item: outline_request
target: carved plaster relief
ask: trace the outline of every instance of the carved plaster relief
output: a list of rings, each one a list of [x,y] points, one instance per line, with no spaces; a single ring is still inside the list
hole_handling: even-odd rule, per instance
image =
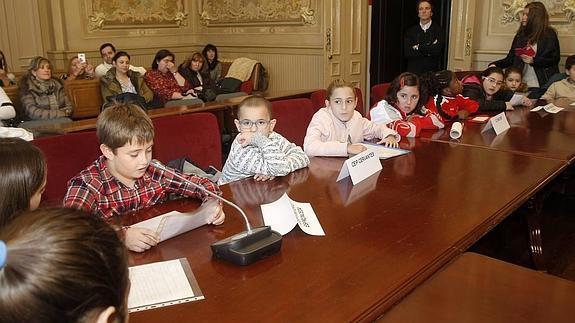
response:
[[[551,24],[567,24],[572,23],[575,19],[575,0],[542,0],[549,14]],[[521,19],[521,14],[525,5],[532,1],[522,0],[510,0],[506,1],[502,1],[503,12],[501,19],[502,24],[508,24],[517,22]]]
[[[247,26],[268,25],[272,23],[275,25],[312,25],[316,24],[316,13],[312,4],[312,0],[198,0],[199,16],[201,24],[205,26],[235,26],[242,25]]]
[[[86,0],[86,7],[88,10],[88,29],[91,31],[105,29],[144,28],[175,27],[187,26],[188,22],[188,14],[185,9],[184,0]]]

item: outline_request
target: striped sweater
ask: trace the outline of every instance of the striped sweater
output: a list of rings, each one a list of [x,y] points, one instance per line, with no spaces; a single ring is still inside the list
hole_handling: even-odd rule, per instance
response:
[[[230,153],[222,171],[222,175],[217,184],[221,185],[259,174],[273,176],[284,176],[295,170],[309,166],[309,159],[300,147],[290,142],[278,133],[273,132],[267,137],[258,133],[254,136],[249,145],[243,147],[235,140],[233,141]]]

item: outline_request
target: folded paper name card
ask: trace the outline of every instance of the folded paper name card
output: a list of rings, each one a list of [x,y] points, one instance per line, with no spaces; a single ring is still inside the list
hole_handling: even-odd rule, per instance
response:
[[[349,176],[351,177],[352,182],[354,185],[382,169],[382,166],[377,153],[373,149],[369,149],[348,159],[344,163],[336,181],[340,181],[340,180]]]
[[[501,112],[501,113],[489,119],[489,120],[481,132],[484,132],[489,130],[492,129],[495,131],[496,135],[498,135],[504,132],[510,128],[510,125],[507,118],[505,114],[505,112]]]
[[[275,231],[283,235],[288,234],[297,224],[306,233],[310,235],[320,236],[324,236],[325,234],[321,225],[310,203],[304,203],[293,201],[285,192],[279,199],[271,203],[260,205],[265,225],[270,227]]]

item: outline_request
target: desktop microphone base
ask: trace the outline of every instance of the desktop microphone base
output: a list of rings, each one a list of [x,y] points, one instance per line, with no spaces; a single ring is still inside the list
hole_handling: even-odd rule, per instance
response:
[[[280,250],[282,241],[282,236],[268,226],[253,228],[250,234],[245,231],[217,242],[211,245],[212,252],[214,257],[220,259],[230,262],[237,265],[248,265],[256,261],[274,253]]]

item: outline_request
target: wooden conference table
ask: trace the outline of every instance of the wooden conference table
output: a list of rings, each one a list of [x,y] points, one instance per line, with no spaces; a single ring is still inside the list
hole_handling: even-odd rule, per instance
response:
[[[436,271],[465,250],[564,170],[567,165],[564,161],[467,146],[413,140],[411,148],[414,152],[384,162],[382,172],[353,187],[349,179],[335,182],[344,158],[313,158],[310,167],[269,182],[257,183],[250,179],[222,186],[223,194],[243,207],[254,226],[263,225],[259,205],[278,199],[285,191],[293,200],[311,203],[327,236],[322,237],[308,236],[297,227],[284,236],[281,252],[246,267],[237,267],[212,258],[209,244],[244,230],[241,216],[226,206],[226,222],[220,227],[205,226],[164,242],[144,254],[132,254],[131,261],[136,264],[187,257],[206,300],[132,313],[131,322],[244,321],[330,322],[374,320]],[[185,211],[196,207],[198,203],[180,199],[134,215],[133,222],[175,209]]]

